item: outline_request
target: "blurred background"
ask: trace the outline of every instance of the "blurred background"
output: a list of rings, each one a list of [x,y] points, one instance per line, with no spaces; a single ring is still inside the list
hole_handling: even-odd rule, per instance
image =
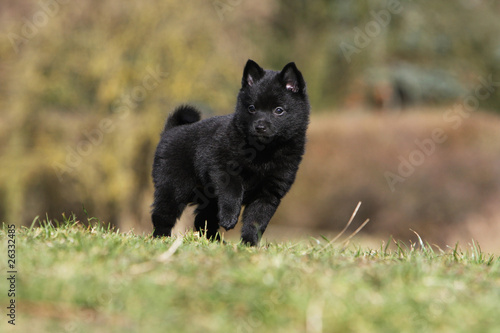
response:
[[[190,102],[202,108],[206,116],[232,113],[246,60],[251,58],[265,68],[279,69],[294,60],[306,79],[312,107],[307,151],[295,184],[282,203],[265,236],[270,239],[333,235],[345,225],[358,202],[363,201],[353,225],[371,219],[361,235],[379,243],[392,237],[405,241],[416,237],[410,229],[417,231],[424,240],[442,247],[476,239],[485,250],[500,251],[500,92],[500,2],[493,0],[430,1],[380,0],[366,1],[244,0],[196,1],[150,0],[146,1],[88,0],[75,2],[64,0],[2,0],[0,7],[0,151],[0,220],[29,225],[36,216],[60,219],[73,213],[86,222],[84,211],[125,231],[152,232],[149,210],[152,202],[151,164],[165,117],[177,104]]]

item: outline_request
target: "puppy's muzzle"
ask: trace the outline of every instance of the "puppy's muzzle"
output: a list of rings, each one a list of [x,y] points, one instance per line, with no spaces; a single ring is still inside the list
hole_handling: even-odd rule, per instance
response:
[[[255,132],[259,134],[265,134],[269,132],[269,122],[266,122],[268,121],[261,119],[259,119],[255,121],[253,125]]]

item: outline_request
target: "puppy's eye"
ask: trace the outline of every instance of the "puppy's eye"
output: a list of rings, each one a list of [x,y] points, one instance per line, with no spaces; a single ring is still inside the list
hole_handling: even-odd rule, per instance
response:
[[[253,114],[254,113],[256,112],[256,109],[254,105],[249,105],[248,108],[248,112]]]
[[[278,108],[274,109],[273,113],[278,116],[280,116],[284,114],[285,112],[285,110],[281,107],[276,107]]]

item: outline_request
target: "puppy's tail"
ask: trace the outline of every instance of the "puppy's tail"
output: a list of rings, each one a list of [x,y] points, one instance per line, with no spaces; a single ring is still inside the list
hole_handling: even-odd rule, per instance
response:
[[[183,105],[176,108],[169,116],[165,124],[164,131],[166,131],[174,127],[193,123],[199,121],[201,118],[200,112],[195,108],[191,106],[187,105]]]

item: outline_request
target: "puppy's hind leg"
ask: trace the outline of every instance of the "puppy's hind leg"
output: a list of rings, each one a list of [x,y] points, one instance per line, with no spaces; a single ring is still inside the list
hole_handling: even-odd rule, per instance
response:
[[[153,236],[158,237],[171,236],[171,231],[180,215],[182,214],[183,209],[181,209],[182,204],[179,204],[175,199],[170,196],[164,194],[159,191],[155,191],[155,201],[153,205],[154,207],[152,213],[152,221],[154,228]]]

